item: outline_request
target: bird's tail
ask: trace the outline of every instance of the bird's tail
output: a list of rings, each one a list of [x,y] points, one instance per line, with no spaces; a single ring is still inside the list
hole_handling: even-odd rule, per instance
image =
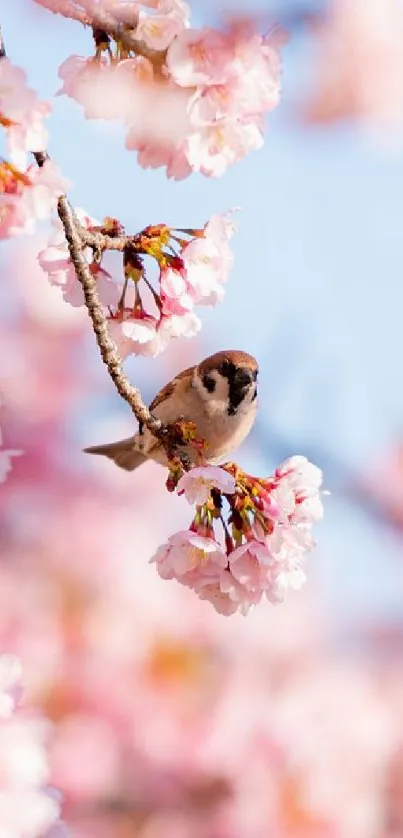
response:
[[[119,467],[128,471],[133,471],[146,461],[148,458],[138,451],[135,446],[134,438],[133,437],[113,443],[91,446],[83,449],[85,453],[103,455],[109,458]]]

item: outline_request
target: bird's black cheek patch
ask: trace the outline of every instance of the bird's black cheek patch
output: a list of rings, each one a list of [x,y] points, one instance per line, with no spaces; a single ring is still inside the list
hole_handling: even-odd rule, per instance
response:
[[[229,389],[228,396],[229,398],[228,415],[235,415],[240,405],[244,401],[245,395],[245,390],[242,386],[240,387],[237,382],[233,379],[229,379]]]
[[[207,374],[206,373],[203,377],[203,384],[209,393],[213,393],[215,391],[216,387],[216,383],[215,379],[211,376]]]
[[[255,390],[251,400],[252,402],[256,399],[257,395],[257,388],[255,388]]]

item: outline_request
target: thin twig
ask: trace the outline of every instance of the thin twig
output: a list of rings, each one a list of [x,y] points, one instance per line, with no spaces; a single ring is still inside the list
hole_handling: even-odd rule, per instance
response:
[[[80,226],[80,236],[83,244],[91,248],[96,251],[112,250],[123,251],[128,246],[132,244],[135,239],[135,236],[125,235],[115,236],[95,231],[96,232],[88,230],[81,225]]]

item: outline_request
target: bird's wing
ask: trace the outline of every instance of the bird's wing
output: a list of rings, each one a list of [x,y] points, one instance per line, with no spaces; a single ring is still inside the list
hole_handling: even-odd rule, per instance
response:
[[[180,373],[160,390],[150,405],[149,408],[152,413],[157,407],[162,405],[174,392],[179,387],[184,391],[189,387],[192,380],[193,367],[192,367],[185,370]],[[173,421],[176,417],[164,417],[166,421]]]

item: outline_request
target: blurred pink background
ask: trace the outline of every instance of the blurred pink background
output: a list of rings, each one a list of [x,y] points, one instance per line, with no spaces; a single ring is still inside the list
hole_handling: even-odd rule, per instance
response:
[[[209,352],[237,344],[258,356],[261,368],[261,419],[238,459],[249,470],[266,475],[285,455],[304,453],[325,471],[326,521],[317,531],[319,547],[307,564],[308,586],[281,606],[261,605],[249,616],[220,617],[178,584],[160,580],[148,559],[172,531],[190,523],[187,503],[165,492],[163,471],[151,464],[130,475],[81,453],[82,446],[132,432],[130,412],[117,397],[98,357],[85,312],[67,306],[39,268],[35,256],[47,240],[47,228],[1,246],[0,423],[6,447],[22,450],[0,492],[0,652],[15,652],[23,661],[27,705],[39,707],[54,724],[50,747],[52,781],[64,794],[63,814],[72,836],[91,838],[393,838],[403,835],[403,663],[402,578],[403,499],[401,358],[403,165],[401,157],[403,16],[401,3],[334,0],[332,5],[290,3],[271,11],[290,21],[292,41],[285,59],[284,111],[271,125],[264,151],[218,182],[167,184],[161,173],[140,172],[114,127],[90,124],[70,101],[56,99],[50,149],[74,184],[73,201],[99,217],[116,214],[131,231],[161,220],[195,226],[235,202],[244,206],[234,271],[223,306],[208,314],[200,339],[179,342],[157,361],[137,359],[127,364],[127,372],[149,400],[170,376]],[[89,53],[90,39],[78,26],[29,7],[29,32],[19,29],[28,5],[20,0],[3,12],[9,52],[46,99],[57,91],[57,67],[71,52]],[[195,3],[196,23],[217,11]]]

